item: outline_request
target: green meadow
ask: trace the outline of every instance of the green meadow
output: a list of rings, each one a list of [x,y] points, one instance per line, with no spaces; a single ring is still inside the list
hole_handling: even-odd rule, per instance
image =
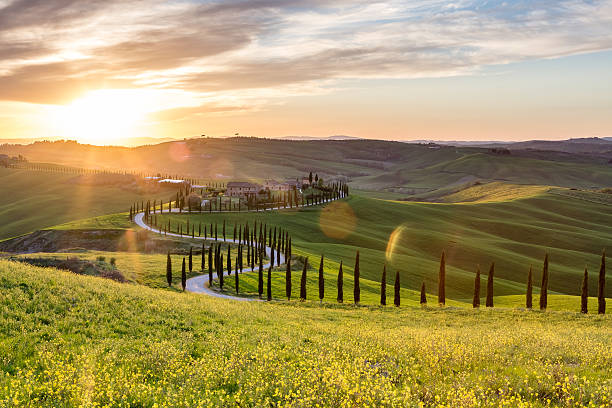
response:
[[[477,310],[454,308],[320,306],[315,302],[242,302],[144,287],[0,260],[0,407],[138,406],[142,407],[271,406],[295,407],[302,406],[490,406],[610,406],[612,385],[609,373],[612,366],[610,316],[586,316],[573,312],[527,312],[502,308]]]

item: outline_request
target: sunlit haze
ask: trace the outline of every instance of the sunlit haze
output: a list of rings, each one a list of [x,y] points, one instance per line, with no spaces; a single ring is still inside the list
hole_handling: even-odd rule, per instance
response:
[[[558,139],[612,135],[612,0],[592,1],[340,1],[153,1],[0,0],[0,139],[27,138],[66,138],[94,144],[120,144],[127,138],[247,135],[262,137],[346,135],[378,139],[497,140]]]

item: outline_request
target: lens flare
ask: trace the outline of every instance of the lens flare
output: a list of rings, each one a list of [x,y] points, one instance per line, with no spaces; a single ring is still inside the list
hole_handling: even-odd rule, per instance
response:
[[[337,201],[329,204],[324,207],[321,212],[319,222],[320,227],[323,233],[328,237],[336,239],[341,239],[345,238],[355,230],[357,219],[350,205],[345,202],[337,202]]]

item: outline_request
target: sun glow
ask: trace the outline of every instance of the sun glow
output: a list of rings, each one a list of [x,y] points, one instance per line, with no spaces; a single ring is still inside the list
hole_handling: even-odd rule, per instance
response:
[[[139,128],[148,111],[150,111],[150,100],[142,92],[131,90],[101,90],[91,92],[67,106],[63,107],[57,116],[59,130],[64,137],[77,140],[81,142],[102,145],[113,143],[125,138],[140,136]]]

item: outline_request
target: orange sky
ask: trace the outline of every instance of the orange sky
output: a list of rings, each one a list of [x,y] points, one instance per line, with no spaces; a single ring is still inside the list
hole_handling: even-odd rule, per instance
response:
[[[245,135],[266,137],[347,135],[380,139],[501,140],[556,139],[612,135],[612,0],[594,2],[573,0],[511,1],[304,1],[150,1],[146,2],[53,0],[0,0],[0,138],[68,138],[97,144],[118,143],[129,137],[175,137]]]

